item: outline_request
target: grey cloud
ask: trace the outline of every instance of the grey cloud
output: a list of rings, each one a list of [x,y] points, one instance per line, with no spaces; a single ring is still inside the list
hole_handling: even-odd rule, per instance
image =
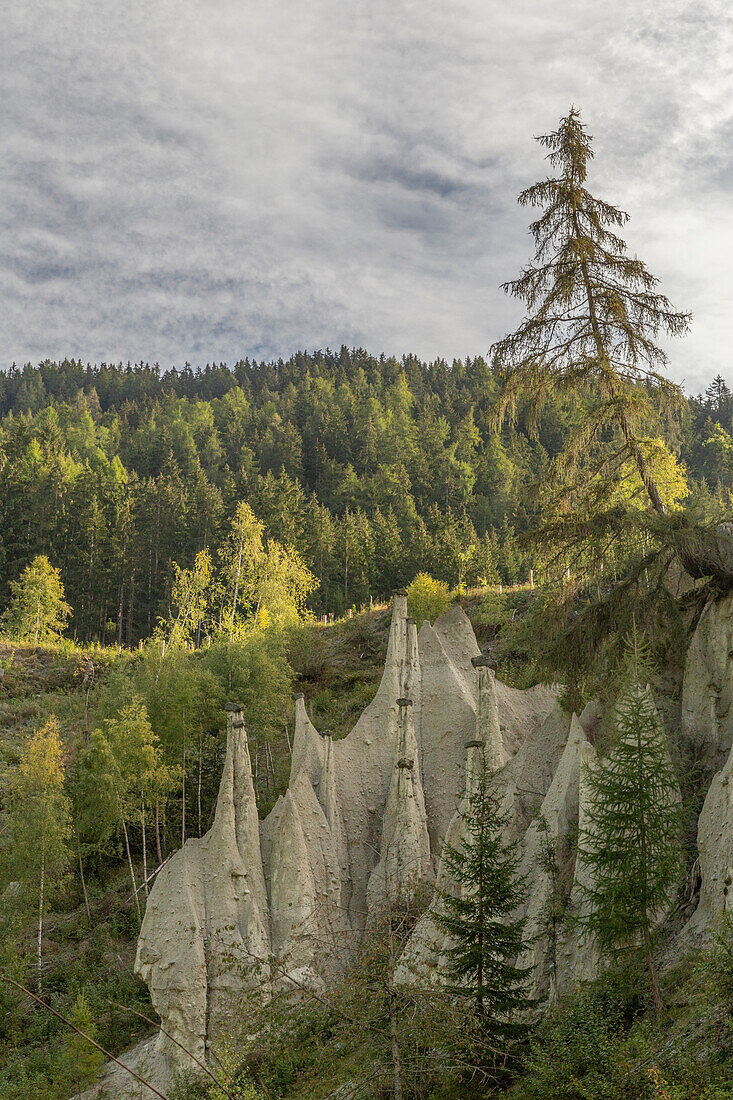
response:
[[[78,0],[26,0],[9,8],[0,56],[6,156],[0,167],[0,202],[5,260],[0,266],[0,363],[71,354],[87,359],[144,357],[164,364],[288,354],[297,348],[360,343],[377,352],[456,356],[482,353],[517,317],[517,307],[497,289],[530,254],[526,212],[515,207],[516,192],[546,170],[532,136],[553,127],[572,101],[580,106],[597,140],[593,187],[632,213],[628,237],[675,301],[696,311],[694,334],[671,349],[673,372],[695,389],[728,364],[726,326],[733,294],[731,200],[731,22],[726,0],[662,0],[652,8],[622,0],[613,7],[598,0],[455,0],[309,0],[207,0],[101,0],[93,6]]]

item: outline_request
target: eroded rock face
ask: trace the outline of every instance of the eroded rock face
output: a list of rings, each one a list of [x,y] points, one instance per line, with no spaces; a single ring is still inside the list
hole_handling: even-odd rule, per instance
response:
[[[489,667],[471,667],[480,652],[467,616],[458,608],[420,630],[407,616],[405,593],[396,594],[385,668],[377,693],[348,736],[339,741],[320,734],[309,720],[303,696],[295,698],[296,721],[289,788],[265,820],[258,823],[246,735],[238,707],[228,713],[227,751],[214,824],[205,837],[188,841],[160,872],[152,889],[139,942],[136,969],[148,984],[164,1029],[202,1060],[236,1014],[239,995],[250,984],[322,987],[342,967],[369,920],[376,919],[385,900],[404,899],[435,878],[445,833],[458,831],[456,808],[469,789],[484,751],[498,770],[514,828],[524,832],[532,816],[536,792],[546,795],[567,739],[567,724],[550,689],[514,690],[500,683]],[[183,1053],[161,1035],[155,1048],[171,1067],[186,1062]]]
[[[698,823],[698,849],[701,885],[699,903],[687,930],[703,937],[723,914],[733,910],[733,748],[722,770],[715,775],[708,791]]]
[[[208,1038],[227,1025],[236,1006],[236,993],[249,984],[259,984],[269,951],[269,908],[260,848],[259,828],[246,734],[240,708],[232,706],[227,716],[227,749],[213,827],[203,838],[189,840],[168,862],[153,883],[139,939],[135,969],[150,987],[152,1002],[163,1023],[163,1030],[200,1060],[206,1058]],[[173,1065],[189,1061],[181,1049],[161,1032],[157,1047]]]
[[[148,984],[165,1031],[202,1060],[236,1015],[238,998],[249,985],[266,991],[274,984],[321,987],[339,972],[369,922],[377,920],[386,901],[400,901],[435,880],[440,891],[456,889],[440,857],[444,842],[460,845],[473,786],[483,765],[489,767],[507,820],[505,837],[519,843],[530,893],[522,910],[532,942],[523,961],[532,967],[533,994],[541,1000],[597,974],[600,960],[595,942],[574,923],[562,924],[550,935],[548,921],[555,885],[541,852],[551,846],[558,853],[567,840],[564,890],[572,913],[582,915],[592,887],[592,870],[574,851],[573,839],[587,827],[591,795],[589,776],[598,761],[592,744],[602,718],[597,703],[570,719],[546,687],[522,692],[502,684],[480,652],[468,619],[459,608],[420,629],[407,616],[405,594],[396,594],[385,668],[377,694],[346,738],[336,741],[314,729],[301,696],[295,698],[296,721],[289,788],[264,822],[257,819],[246,735],[238,707],[227,715],[227,750],[214,824],[205,837],[189,841],[165,865],[153,885],[139,941],[136,968]],[[707,605],[688,650],[681,709],[682,731],[709,766],[718,767],[699,819],[700,902],[687,930],[702,935],[733,902],[733,594]],[[445,940],[432,919],[436,899],[415,928],[398,967],[397,979],[407,983],[440,981]],[[159,1060],[161,1075],[188,1061],[177,1046],[162,1035],[144,1053]]]
[[[698,746],[703,763],[718,768],[722,766],[733,744],[733,593],[708,603],[702,613],[688,648],[683,684],[681,715],[682,732],[694,745]]]
[[[528,898],[524,911],[528,949],[520,964],[530,968],[531,993],[534,998],[555,997],[559,982],[558,974],[567,964],[567,944],[561,944],[562,934],[560,905],[563,847],[578,825],[581,776],[581,769],[593,752],[579,719],[573,713],[567,741],[549,789],[542,802],[539,815],[530,825],[523,840],[523,854],[520,872],[527,882]]]

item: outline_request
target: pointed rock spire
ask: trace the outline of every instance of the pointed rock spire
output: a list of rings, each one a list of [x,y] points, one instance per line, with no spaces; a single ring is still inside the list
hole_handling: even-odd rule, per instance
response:
[[[597,976],[600,960],[600,953],[596,937],[582,927],[582,918],[589,910],[589,892],[593,889],[595,878],[593,869],[584,858],[581,849],[576,856],[574,878],[568,905],[569,911],[575,914],[576,920],[563,934],[558,949],[557,988],[561,993],[570,988],[577,982],[591,980]],[[590,817],[593,796],[591,782],[592,771],[597,767],[598,761],[595,749],[586,739],[580,744],[580,762],[578,792],[578,835],[588,837],[590,830]]]
[[[295,720],[290,777],[291,785],[301,770],[305,769],[312,784],[317,784],[322,770],[324,757],[324,748],[318,732],[310,720],[307,711],[303,693],[295,693],[292,698],[295,704]]]
[[[572,714],[567,742],[549,789],[543,800],[539,814],[528,829],[523,842],[523,854],[520,874],[527,883],[528,897],[525,911],[527,951],[521,963],[531,968],[530,976],[532,996],[541,998],[547,995],[553,1000],[557,992],[557,976],[560,963],[558,952],[559,942],[553,925],[548,931],[547,914],[556,912],[559,904],[557,895],[558,886],[548,869],[545,856],[549,848],[559,859],[557,850],[562,840],[574,831],[578,818],[581,765],[588,740],[577,716]]]
[[[318,790],[318,797],[330,830],[334,851],[337,861],[337,883],[334,887],[334,895],[340,905],[345,905],[348,889],[349,867],[348,844],[341,809],[336,780],[336,770],[333,738],[329,732],[324,731],[323,738],[325,749],[325,758]]]
[[[471,662],[476,670],[477,688],[476,740],[483,742],[486,765],[489,771],[495,772],[501,769],[507,762],[500,725],[499,713],[495,677],[495,663],[489,655],[473,657]]]
[[[376,918],[386,899],[405,901],[410,899],[421,882],[429,878],[431,873],[430,847],[420,769],[417,740],[415,736],[412,700],[401,696],[398,701],[398,736],[394,766],[383,821],[380,860],[371,877],[368,890],[368,906],[370,913]]]
[[[401,686],[402,696],[410,698],[415,703],[419,700],[420,678],[420,672],[417,624],[415,618],[407,618],[406,623],[406,647]]]

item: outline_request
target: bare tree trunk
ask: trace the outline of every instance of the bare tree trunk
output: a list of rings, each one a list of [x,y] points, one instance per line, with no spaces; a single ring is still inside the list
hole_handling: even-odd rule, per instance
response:
[[[269,794],[271,787],[274,791],[275,782],[274,771],[274,765],[272,759],[271,747],[269,742],[265,742],[265,755],[267,770],[267,790]]]
[[[201,836],[202,826],[201,792],[202,788],[202,748],[203,738],[200,733],[198,748],[198,766],[197,789],[197,804],[198,826],[198,835]]]
[[[163,862],[163,858],[161,844],[161,837],[159,815],[159,800],[156,798],[155,809],[155,825],[156,847],[156,851],[159,865]]]
[[[41,868],[39,898],[37,943],[37,986],[39,997],[42,993],[42,946],[45,881],[45,852],[41,860]]]
[[[139,923],[141,923],[141,914],[139,898],[136,883],[133,863],[131,855],[128,832],[124,816],[121,816],[122,825],[128,862],[135,901]]]
[[[75,832],[77,843],[78,858],[81,884],[82,886],[86,913],[88,921],[91,923],[91,915],[85,879],[79,834],[77,829],[75,828]]]
[[[184,735],[182,758],[182,797],[181,820],[181,847],[185,843],[186,835],[186,744]]]
[[[144,886],[146,897],[149,895],[147,864],[147,848],[146,825],[146,807],[145,798],[142,801],[142,813],[141,817],[142,831],[143,864]]]
[[[402,1100],[402,1071],[399,1045],[397,995],[394,985],[394,942],[392,912],[390,907],[388,915],[388,954],[387,991],[390,1043],[393,1073],[393,1088],[394,1100]]]

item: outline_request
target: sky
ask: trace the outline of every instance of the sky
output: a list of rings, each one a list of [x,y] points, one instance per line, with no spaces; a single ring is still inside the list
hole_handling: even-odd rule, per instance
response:
[[[0,0],[0,134],[0,365],[76,356],[85,361],[158,361],[163,367],[286,356],[297,350],[359,345],[376,354],[455,358],[482,354],[521,319],[521,307],[499,289],[532,255],[527,213],[516,205],[517,193],[548,170],[534,136],[553,129],[571,104],[579,107],[595,141],[590,187],[632,215],[625,234],[631,251],[645,261],[677,308],[694,312],[691,334],[669,346],[671,375],[695,393],[720,371],[733,384],[730,332],[733,319],[733,13],[729,0],[562,0],[136,0]]]

